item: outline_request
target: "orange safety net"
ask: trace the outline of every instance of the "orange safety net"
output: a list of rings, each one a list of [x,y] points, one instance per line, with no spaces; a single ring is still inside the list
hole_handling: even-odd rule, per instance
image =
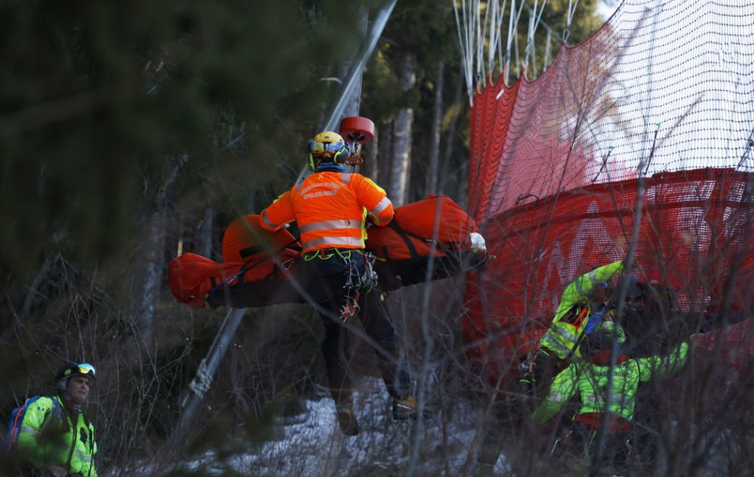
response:
[[[566,284],[591,268],[625,257],[632,239],[639,196],[642,200],[637,258],[645,273],[637,278],[670,286],[677,292],[677,307],[692,313],[724,303],[742,310],[751,305],[745,286],[754,278],[754,251],[751,246],[754,193],[754,131],[754,4],[734,0],[687,2],[649,2],[626,0],[607,23],[580,46],[563,48],[544,74],[535,81],[520,80],[508,88],[501,80],[475,95],[470,115],[469,210],[485,235],[490,253],[497,256],[482,273],[469,275],[466,293],[469,310],[464,322],[464,334],[472,353],[496,372],[516,365],[521,354],[533,348],[546,329]]]

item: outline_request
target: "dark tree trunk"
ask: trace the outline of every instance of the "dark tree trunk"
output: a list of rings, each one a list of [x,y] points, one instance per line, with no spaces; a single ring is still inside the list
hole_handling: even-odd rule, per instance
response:
[[[204,215],[200,224],[196,231],[196,249],[195,253],[214,260],[213,253],[213,242],[214,226],[213,228],[215,214],[213,206],[207,206]]]
[[[364,147],[363,152],[364,160],[363,169],[363,173],[377,183],[379,178],[379,163],[378,165],[379,150],[381,145],[380,140],[379,128],[375,128],[373,141]]]
[[[136,333],[139,333],[146,349],[151,350],[153,346],[153,336],[155,317],[155,306],[160,294],[161,287],[163,283],[164,256],[168,202],[168,191],[179,175],[181,163],[185,158],[173,158],[171,162],[170,171],[157,192],[155,209],[147,220],[146,229],[146,235],[143,247],[137,257],[137,270],[136,277],[140,277],[140,281],[135,284],[132,315]]]
[[[382,123],[378,126],[379,146],[376,151],[375,162],[375,166],[377,170],[377,176],[379,183],[388,190],[388,195],[392,200],[391,179],[391,165],[393,137],[392,128],[392,121]]]

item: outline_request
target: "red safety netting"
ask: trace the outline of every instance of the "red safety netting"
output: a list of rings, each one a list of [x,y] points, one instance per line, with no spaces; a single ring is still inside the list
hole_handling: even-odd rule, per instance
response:
[[[566,284],[589,269],[624,257],[632,238],[639,187],[644,187],[637,256],[647,275],[642,278],[669,285],[678,291],[678,306],[691,311],[708,307],[724,298],[740,307],[749,306],[748,292],[739,285],[754,278],[754,251],[751,247],[753,169],[754,80],[754,3],[734,0],[688,2],[676,1],[654,2],[627,0],[604,26],[584,43],[561,51],[546,72],[535,81],[520,80],[511,87],[494,83],[475,96],[470,116],[469,211],[484,232],[491,253],[498,256],[481,275],[470,276],[466,294],[470,309],[463,326],[467,343],[497,369],[506,369],[543,334]]]

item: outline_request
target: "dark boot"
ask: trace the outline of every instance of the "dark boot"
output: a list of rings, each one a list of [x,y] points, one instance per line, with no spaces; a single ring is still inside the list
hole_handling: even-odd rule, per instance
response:
[[[341,404],[336,406],[338,423],[343,434],[347,436],[356,436],[359,432],[359,427],[357,419],[351,404]]]
[[[411,419],[415,420],[419,417],[418,408],[418,404],[415,398],[409,394],[399,399],[393,399],[392,414],[394,420],[406,420]],[[433,412],[429,409],[425,407],[422,413],[422,417],[425,419],[431,419],[433,416]]]

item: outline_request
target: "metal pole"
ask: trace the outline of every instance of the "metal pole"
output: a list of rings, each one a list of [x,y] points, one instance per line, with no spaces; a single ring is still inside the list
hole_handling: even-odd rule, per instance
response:
[[[175,432],[175,436],[181,436],[191,422],[205,394],[209,389],[216,374],[221,361],[224,357],[245,313],[246,309],[229,309],[226,316],[206,358],[202,360],[193,379],[181,400],[181,407],[183,411],[179,424]]]
[[[338,124],[338,120],[341,118],[351,96],[353,90],[360,82],[363,72],[364,66],[374,50],[392,12],[397,0],[392,0],[389,4],[378,13],[375,19],[367,37],[367,44],[360,57],[354,64],[348,74],[345,80],[340,94],[321,130],[334,130]],[[297,183],[301,181],[308,170],[308,166],[304,166],[296,181]]]
[[[324,130],[331,130],[335,128],[344,111],[353,89],[360,84],[364,67],[367,61],[376,47],[378,41],[385,27],[397,0],[392,0],[391,3],[380,11],[375,19],[367,38],[367,44],[359,59],[353,65],[344,82],[343,88],[338,99],[332,109],[330,115],[322,128]]]
[[[173,444],[177,443],[182,437],[184,431],[188,429],[205,394],[209,389],[225,354],[245,313],[245,309],[229,309],[216,338],[206,358],[202,360],[195,376],[180,402],[183,412],[180,421],[171,438]],[[354,64],[349,72],[338,100],[333,107],[330,115],[323,129],[333,129],[342,114],[355,87],[360,81],[365,63],[374,50],[395,5],[398,0],[393,0],[378,13],[367,38],[367,44],[360,57]],[[306,167],[299,177],[299,181],[306,170]]]

